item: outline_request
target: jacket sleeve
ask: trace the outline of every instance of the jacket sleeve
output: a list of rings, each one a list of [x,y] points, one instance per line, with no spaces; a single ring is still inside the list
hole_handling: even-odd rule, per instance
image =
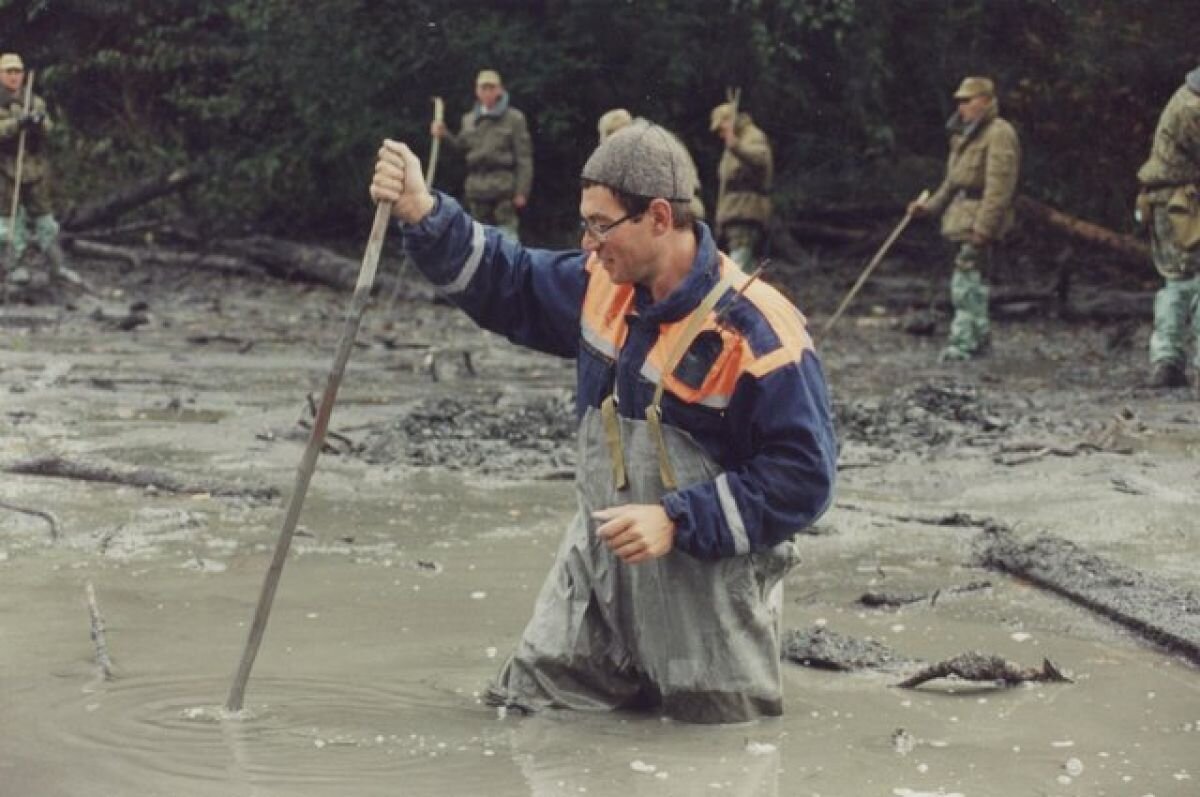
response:
[[[942,182],[927,201],[926,206],[929,212],[933,216],[940,216],[948,206],[954,187],[951,182],[950,177],[950,166],[952,157],[952,153],[947,158],[946,174]]]
[[[995,239],[1003,228],[1006,212],[1015,199],[1019,168],[1019,145],[1015,131],[1009,124],[999,125],[993,123],[994,130],[987,146],[983,195],[973,225],[973,230],[987,240]]]
[[[700,559],[714,559],[768,549],[814,523],[831,504],[836,472],[836,441],[825,382],[818,358],[810,349],[798,361],[759,378],[745,373],[740,379],[727,412],[728,425],[744,448],[739,461],[712,481],[695,484],[664,496],[663,507],[676,524],[675,545]]]
[[[752,130],[746,135],[740,136],[729,149],[732,154],[749,167],[758,171],[765,171],[770,163],[770,149],[768,140],[764,134],[756,130]]]
[[[442,293],[484,328],[502,335],[517,344],[562,357],[575,357],[578,351],[581,308],[587,285],[586,254],[579,250],[559,252],[527,248],[506,238],[495,228],[475,222],[452,197],[434,191],[436,203],[433,212],[417,225],[401,225],[407,251],[419,268]]]
[[[512,143],[515,165],[515,193],[526,197],[530,195],[533,177],[533,159],[531,138],[525,116],[520,112],[514,110],[513,139]]]
[[[0,107],[0,141],[4,141],[14,139],[19,135],[20,129],[18,118],[19,111],[15,112],[8,107]]]

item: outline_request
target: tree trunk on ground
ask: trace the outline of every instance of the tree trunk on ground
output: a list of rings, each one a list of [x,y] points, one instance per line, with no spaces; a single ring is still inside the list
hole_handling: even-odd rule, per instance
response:
[[[1016,202],[1017,211],[1035,220],[1053,227],[1072,237],[1110,250],[1128,259],[1144,264],[1150,260],[1150,249],[1148,245],[1131,236],[1118,233],[1096,224],[1072,216],[1027,196],[1019,196]]]
[[[198,181],[202,175],[197,169],[179,168],[165,175],[158,175],[121,188],[113,193],[70,209],[62,219],[62,227],[67,233],[111,223],[124,213],[160,197],[182,190]]]

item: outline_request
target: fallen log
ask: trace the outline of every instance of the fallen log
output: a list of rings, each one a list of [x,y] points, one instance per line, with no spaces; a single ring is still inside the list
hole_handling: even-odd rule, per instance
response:
[[[261,499],[278,498],[279,490],[272,486],[257,486],[192,478],[144,467],[133,467],[116,463],[103,463],[70,461],[56,455],[45,455],[11,462],[2,467],[3,472],[21,475],[40,476],[119,484],[185,494],[206,494],[223,497],[245,497]]]
[[[110,223],[126,212],[156,199],[182,190],[196,183],[202,176],[202,172],[194,168],[178,168],[164,175],[157,175],[121,188],[112,193],[68,210],[61,221],[64,232],[73,232]]]
[[[261,274],[262,270],[257,264],[243,259],[222,254],[165,249],[157,247],[139,247],[121,246],[75,237],[67,242],[65,247],[72,253],[101,259],[118,260],[129,263],[133,268],[139,268],[146,263],[171,266],[194,270],[215,271],[230,274]]]
[[[218,241],[215,245],[220,251],[233,255],[238,259],[255,263],[270,275],[287,280],[302,280],[340,289],[350,289],[355,285],[359,269],[359,262],[320,246],[303,244],[263,235],[257,235],[244,238]]]
[[[1150,247],[1132,236],[1121,234],[1097,224],[1072,216],[1049,205],[1027,196],[1022,195],[1017,198],[1015,205],[1018,212],[1036,221],[1058,229],[1073,238],[1103,247],[1130,260],[1145,264],[1150,262]]]
[[[991,533],[980,557],[984,566],[1012,574],[1063,596],[1141,634],[1169,650],[1181,653],[1195,663],[1200,664],[1200,595],[1159,583],[1140,571],[1087,552],[1068,540],[1045,535],[1028,542],[1019,541],[1010,532],[997,529]]]

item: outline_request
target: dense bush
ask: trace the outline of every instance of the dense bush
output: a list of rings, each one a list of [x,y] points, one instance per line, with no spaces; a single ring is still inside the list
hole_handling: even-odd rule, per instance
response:
[[[694,150],[711,201],[719,143],[707,129],[708,113],[729,86],[742,86],[744,103],[776,144],[781,208],[817,201],[904,199],[938,176],[945,145],[942,124],[952,110],[951,91],[965,73],[991,74],[1000,85],[1002,110],[1022,133],[1026,162],[1024,190],[1099,222],[1126,227],[1137,164],[1145,157],[1158,112],[1187,70],[1196,65],[1194,4],[1188,0],[423,0],[26,0],[0,3],[3,48],[22,52],[63,124],[55,138],[63,204],[179,163],[203,163],[212,176],[187,199],[189,214],[219,228],[247,224],[324,236],[341,236],[361,228],[370,212],[365,190],[374,151],[384,136],[403,137],[424,156],[432,95],[444,95],[451,124],[470,106],[474,72],[487,65],[504,73],[514,104],[528,113],[535,139],[536,187],[526,226],[546,238],[571,227],[577,202],[577,175],[595,137],[595,119],[617,104],[673,127]],[[456,190],[462,177],[461,163],[447,152],[438,184]]]

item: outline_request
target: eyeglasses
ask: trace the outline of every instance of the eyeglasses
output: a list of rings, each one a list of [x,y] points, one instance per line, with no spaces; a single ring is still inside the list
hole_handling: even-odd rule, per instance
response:
[[[598,244],[604,243],[609,234],[618,226],[628,221],[639,221],[646,211],[635,213],[630,213],[610,223],[605,224],[592,221],[584,218],[580,218],[580,231],[583,236],[592,238]]]

